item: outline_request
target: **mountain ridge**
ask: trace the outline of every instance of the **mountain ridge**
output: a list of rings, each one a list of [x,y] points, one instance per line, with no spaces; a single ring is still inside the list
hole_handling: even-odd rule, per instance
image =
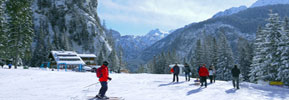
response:
[[[137,58],[144,60],[142,61],[146,62],[152,59],[152,57],[162,52],[165,52],[174,49],[176,49],[178,54],[182,58],[189,54],[190,51],[193,51],[194,46],[198,35],[201,34],[202,29],[203,30],[212,30],[210,31],[205,31],[209,34],[216,33],[220,28],[224,28],[226,36],[230,39],[230,37],[228,37],[228,34],[233,33],[231,32],[241,35],[241,37],[245,38],[250,41],[254,41],[256,31],[258,26],[262,26],[266,23],[264,19],[268,18],[269,10],[272,9],[274,13],[279,13],[282,19],[285,16],[289,16],[289,10],[287,9],[289,6],[288,4],[281,4],[279,5],[272,5],[261,7],[249,8],[245,10],[235,14],[228,16],[223,16],[206,20],[198,23],[194,23],[186,26],[177,30],[161,40],[157,42],[143,51],[141,55]],[[234,42],[236,38],[231,38],[230,42],[231,45],[233,46]],[[234,52],[234,49],[237,47],[232,47]],[[234,30],[235,31],[230,31],[230,30]],[[191,45],[187,44],[190,43]],[[210,26],[212,27],[207,27]],[[221,27],[224,26],[226,27]]]

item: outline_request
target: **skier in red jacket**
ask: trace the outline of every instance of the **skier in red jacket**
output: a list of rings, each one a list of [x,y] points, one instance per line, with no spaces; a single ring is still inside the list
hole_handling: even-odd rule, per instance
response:
[[[110,99],[106,96],[105,95],[105,94],[108,88],[107,83],[108,80],[112,80],[111,79],[109,76],[108,71],[108,69],[107,65],[108,67],[108,62],[106,61],[104,61],[102,66],[101,67],[97,69],[97,77],[98,77],[101,84],[101,87],[98,94],[97,96],[96,94],[96,98],[103,99]]]
[[[207,76],[209,76],[209,74],[208,70],[205,66],[205,64],[202,64],[204,65],[200,68],[199,73],[201,85],[201,88],[203,86],[203,82],[205,82],[205,87],[207,87],[207,83],[206,79],[207,81]]]

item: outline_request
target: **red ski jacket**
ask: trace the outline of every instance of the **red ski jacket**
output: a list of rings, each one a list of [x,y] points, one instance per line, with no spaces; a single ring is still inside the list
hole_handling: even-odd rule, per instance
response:
[[[202,77],[205,76],[209,76],[209,73],[207,68],[205,67],[201,67],[199,71],[199,75]]]
[[[100,73],[99,81],[102,82],[106,82],[107,81],[109,76],[108,71],[108,67],[104,65],[103,64],[100,68],[100,69],[99,73],[100,71],[99,75]]]
[[[172,67],[170,71],[172,73],[174,73],[174,71]]]

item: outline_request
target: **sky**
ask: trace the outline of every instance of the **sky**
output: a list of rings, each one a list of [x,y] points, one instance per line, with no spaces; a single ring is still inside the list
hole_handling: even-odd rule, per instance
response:
[[[203,21],[210,18],[219,11],[223,11],[229,8],[234,7],[238,7],[242,5],[250,6],[258,0],[99,0],[98,13],[101,20],[105,22],[106,28],[113,29],[121,33],[121,35],[145,35],[151,30],[158,28],[164,31],[168,31],[180,28],[191,23]]]

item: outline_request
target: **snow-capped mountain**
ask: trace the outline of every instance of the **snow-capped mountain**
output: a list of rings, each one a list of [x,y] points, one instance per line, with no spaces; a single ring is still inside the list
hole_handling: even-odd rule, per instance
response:
[[[190,53],[194,50],[196,43],[198,39],[205,41],[208,36],[214,37],[218,38],[218,33],[222,32],[227,38],[232,47],[232,51],[236,57],[236,43],[238,40],[238,38],[244,38],[251,42],[255,38],[255,34],[258,26],[262,26],[267,22],[264,20],[268,18],[269,11],[271,8],[274,12],[278,12],[281,16],[279,17],[289,16],[288,10],[283,10],[289,8],[289,5],[271,5],[269,6],[259,7],[247,9],[238,13],[224,17],[213,18],[197,23],[190,24],[171,33],[171,34],[155,43],[151,46],[145,49],[138,58],[146,62],[153,59],[153,57],[163,52],[171,51],[172,50],[176,50],[177,54],[180,58],[189,58]]]
[[[249,7],[252,8],[257,7],[270,5],[283,4],[289,4],[289,0],[259,0],[257,1]],[[222,16],[226,16],[234,14],[244,10],[248,8],[245,6],[241,6],[239,7],[233,7],[229,9],[227,9],[224,11],[218,12],[217,14],[213,15],[212,19],[213,18],[214,18]]]
[[[144,50],[148,47],[152,45],[156,42],[166,37],[170,32],[174,32],[173,31],[167,32],[161,31],[160,29],[156,29],[149,31],[146,35],[140,36],[129,35],[121,36],[120,33],[114,30],[110,29],[111,30],[106,30],[106,32],[109,38],[111,36],[115,42],[115,47],[116,51],[122,51],[123,53],[123,59],[127,62],[129,70],[135,72],[137,68],[137,67],[141,62],[141,60],[136,59],[141,53]]]
[[[289,4],[289,0],[259,0],[253,4],[250,8],[264,6],[269,5],[282,4]]]
[[[121,35],[113,35],[116,40],[116,44],[117,48],[119,46],[123,48],[124,56],[125,59],[127,60],[131,59],[135,59],[139,54],[141,52],[146,48],[150,46],[156,42],[162,39],[168,35],[169,33],[170,32],[165,32],[158,29],[155,29],[150,31],[146,34],[147,35],[141,36],[127,35],[119,37]],[[117,32],[115,30],[113,34],[121,34]]]
[[[165,37],[169,34],[169,32],[165,32],[158,29],[154,29],[156,30],[152,30],[147,34],[143,36],[137,36],[136,38],[140,40],[140,43],[142,43],[144,48],[145,48],[152,45],[154,43]]]
[[[98,55],[100,51],[105,49],[105,55],[109,55],[110,51],[111,51],[111,47],[108,43],[106,34],[103,31],[97,12],[97,8],[98,0],[34,0],[32,5],[34,28],[35,34],[35,38],[32,45],[33,51],[33,63],[37,65],[42,62],[47,60],[46,54],[49,54],[50,50],[71,50],[75,51],[79,53],[92,53]]]
[[[212,17],[214,18],[222,16],[225,16],[234,14],[244,10],[248,8],[245,6],[241,6],[239,7],[233,7],[224,11],[219,12]]]

